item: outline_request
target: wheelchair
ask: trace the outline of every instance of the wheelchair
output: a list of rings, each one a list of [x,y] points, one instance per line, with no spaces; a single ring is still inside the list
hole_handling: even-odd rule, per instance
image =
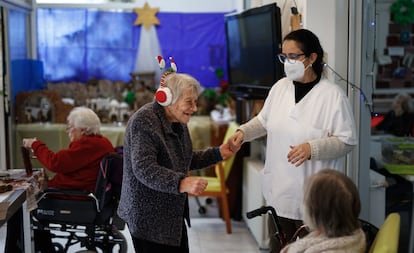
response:
[[[251,219],[264,214],[271,214],[270,217],[274,225],[276,230],[274,234],[272,236],[278,240],[281,246],[281,248],[283,248],[288,244],[298,239],[299,239],[299,234],[308,227],[304,226],[306,225],[302,225],[295,233],[292,237],[293,238],[287,238],[287,236],[282,227],[279,220],[279,217],[274,207],[270,206],[263,206],[259,208],[246,213],[246,218]]]
[[[104,157],[101,162],[96,185],[95,192],[91,192],[75,190],[67,190],[48,188],[44,191],[40,193],[37,202],[38,208],[32,211],[31,215],[34,234],[36,230],[45,231],[49,231],[52,239],[59,238],[59,240],[53,240],[53,246],[57,252],[68,252],[69,248],[74,245],[80,243],[80,248],[85,248],[89,251],[100,252],[113,252],[118,244],[118,252],[122,253],[127,252],[127,242],[124,235],[119,231],[125,229],[125,223],[116,214],[121,191],[122,177],[122,155],[115,153],[111,153]],[[61,241],[65,243],[60,244]]]
[[[288,238],[283,229],[280,223],[279,218],[275,209],[271,206],[263,206],[259,208],[246,213],[246,218],[251,219],[261,215],[270,213],[270,216],[275,227],[277,231],[272,236],[278,240],[282,248],[291,243],[301,238],[299,236],[301,231],[307,229],[306,224],[299,227],[292,237],[293,238]],[[372,252],[371,248],[374,243],[375,238],[380,230],[372,224],[364,220],[360,219],[359,220],[361,224],[361,227],[364,232],[366,241],[366,253]]]

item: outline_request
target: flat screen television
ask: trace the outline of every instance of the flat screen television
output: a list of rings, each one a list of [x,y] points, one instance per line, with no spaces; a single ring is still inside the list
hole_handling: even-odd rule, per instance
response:
[[[240,13],[225,15],[225,25],[227,48],[227,64],[229,83],[229,91],[238,97],[242,97],[248,99],[262,99],[266,97],[272,85],[284,75],[282,65],[277,58],[277,54],[281,52],[281,27],[280,8],[274,3],[246,10]]]

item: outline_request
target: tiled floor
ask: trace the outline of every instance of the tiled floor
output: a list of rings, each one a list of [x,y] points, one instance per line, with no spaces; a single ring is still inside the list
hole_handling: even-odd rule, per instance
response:
[[[208,205],[203,205],[206,209],[206,214],[198,214],[198,206],[194,197],[189,199],[191,222],[191,228],[188,228],[188,233],[190,248],[190,253],[210,253],[214,252],[227,253],[263,253],[266,251],[260,251],[256,242],[243,221],[232,221],[232,234],[227,234],[224,221],[220,218],[218,218],[218,209],[216,204],[213,200],[213,203]],[[128,249],[133,249],[131,242],[129,242]],[[205,204],[205,199],[200,199],[201,204]],[[130,240],[129,234],[125,233],[127,240]],[[133,250],[129,250],[128,252],[133,252]]]
[[[232,222],[232,234],[226,234],[225,225],[222,219],[218,218],[192,218],[192,227],[188,230],[189,234],[190,252],[193,253],[209,253],[213,252],[230,253],[234,252],[243,253],[257,253],[261,252],[258,248],[257,244],[247,228],[244,222]]]
[[[233,252],[246,253],[257,253],[261,252],[256,242],[243,221],[232,221],[232,234],[227,234],[224,221],[219,217],[217,204],[214,199],[213,199],[211,204],[206,204],[205,198],[199,198],[199,202],[206,208],[206,213],[201,215],[198,211],[199,207],[195,198],[190,198],[189,200],[191,223],[192,227],[188,229],[190,249],[190,253],[203,253],[216,252],[229,253]]]
[[[198,206],[196,203],[195,198],[190,198],[190,204],[191,228],[188,228],[188,233],[190,248],[190,253],[210,253],[214,252],[227,253],[264,253],[267,251],[261,251],[253,237],[243,221],[232,221],[232,234],[227,234],[224,221],[220,218],[218,218],[218,210],[215,202],[205,206],[207,211],[205,214],[198,214]],[[128,253],[134,253],[130,235],[126,227],[123,233],[128,242]],[[69,253],[80,251],[76,244],[70,248]],[[200,201],[204,204],[204,198]]]
[[[232,234],[227,234],[225,228],[224,222],[219,218],[191,218],[192,227],[188,229],[189,242],[190,246],[190,253],[211,253],[215,252],[226,253],[262,253],[265,251],[260,251],[255,241],[246,227],[244,222],[232,222]],[[128,242],[128,252],[134,252],[130,237],[128,233],[124,233]]]

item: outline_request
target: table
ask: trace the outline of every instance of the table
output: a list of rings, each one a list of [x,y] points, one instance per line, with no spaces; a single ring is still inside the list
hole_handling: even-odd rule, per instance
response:
[[[211,120],[209,116],[192,116],[190,119],[189,123],[187,124],[190,134],[192,141],[194,151],[195,150],[204,149],[211,146]]]
[[[35,206],[34,198],[35,190],[37,184],[35,176],[25,177],[25,170],[21,169],[14,169],[6,171],[10,174],[10,178],[14,178],[23,182],[13,185],[13,190],[8,192],[2,193],[0,195],[0,229],[6,223],[20,210],[22,210],[22,221],[23,227],[22,236],[23,242],[24,252],[32,252],[33,246],[31,235],[31,231],[30,212]],[[13,233],[17,233],[20,231],[16,228],[13,228]],[[38,173],[38,171],[34,171],[34,176]],[[6,238],[1,238],[1,240],[6,240]],[[4,247],[5,243],[0,244]]]
[[[33,247],[32,243],[31,234],[30,211],[26,211],[27,207],[26,196],[26,191],[22,189],[18,189],[7,193],[1,194],[8,196],[0,204],[7,204],[2,207],[4,207],[7,205],[6,218],[0,221],[0,228],[9,221],[9,219],[21,209],[22,209],[23,227],[22,235],[23,241],[24,252],[32,252]],[[4,240],[4,243],[1,243],[3,248],[6,245],[5,240],[8,238],[6,237],[1,239]],[[17,228],[12,232],[16,233],[19,232]],[[7,236],[7,228],[5,230],[6,236]],[[5,250],[2,248],[0,248],[0,250]]]
[[[31,138],[35,137],[44,142],[51,150],[55,152],[68,147],[70,141],[66,132],[66,124],[35,123],[30,124],[16,124],[15,141],[16,142],[13,160],[14,168],[24,168],[23,161],[20,154],[21,154],[20,149],[23,138]],[[110,140],[114,147],[123,146],[124,139],[125,125],[102,125],[100,130],[102,134]],[[33,167],[38,167],[39,168],[44,166],[35,159],[32,160]]]
[[[379,168],[385,167],[382,156],[381,145],[382,140],[389,138],[397,138],[394,136],[390,135],[375,135],[371,136],[371,142],[370,157],[375,159]],[[408,252],[414,252],[414,208],[411,208],[411,222],[409,230],[409,234],[408,245],[409,249]],[[384,209],[385,205],[386,197],[385,199],[385,192],[381,202],[377,202],[375,206],[371,205],[371,210],[376,213]],[[404,178],[408,181],[413,185],[413,191],[414,189],[414,175],[396,174]],[[381,216],[383,216],[382,221],[380,225],[374,224],[379,227],[385,219],[385,213]],[[373,187],[371,181],[371,189]],[[414,202],[414,198],[412,201]],[[401,238],[401,233],[400,236]]]

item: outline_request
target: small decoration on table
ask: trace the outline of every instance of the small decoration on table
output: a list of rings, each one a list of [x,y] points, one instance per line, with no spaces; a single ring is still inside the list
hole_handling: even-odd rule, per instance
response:
[[[6,184],[4,185],[0,185],[0,193],[8,192],[9,191],[13,190],[13,186],[10,184]]]

